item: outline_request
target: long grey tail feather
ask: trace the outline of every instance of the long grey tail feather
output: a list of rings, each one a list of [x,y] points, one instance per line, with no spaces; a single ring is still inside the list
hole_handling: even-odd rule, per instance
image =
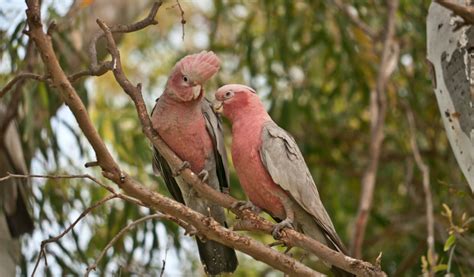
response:
[[[348,253],[341,240],[338,237],[337,243],[330,239],[326,236],[326,238],[329,243],[329,247],[344,254],[344,255],[348,255]],[[354,277],[357,275],[355,275],[335,266],[331,266],[331,271],[335,277]]]
[[[25,233],[31,233],[34,228],[34,224],[30,214],[27,209],[26,205],[24,201],[28,201],[24,199],[20,192],[16,200],[16,210],[14,214],[6,215],[6,219],[8,224],[9,231],[13,238],[17,238],[21,235]]]
[[[335,277],[354,277],[357,275],[355,275],[337,267],[333,266],[332,265],[331,271]]]
[[[234,272],[238,264],[236,255],[235,250],[231,248],[214,241],[209,240],[203,243],[199,238],[196,238],[198,248],[201,261],[204,267],[205,272],[209,275],[216,275],[224,273],[229,273]]]

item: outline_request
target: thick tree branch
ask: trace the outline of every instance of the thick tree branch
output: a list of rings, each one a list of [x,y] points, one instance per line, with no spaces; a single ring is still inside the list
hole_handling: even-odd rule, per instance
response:
[[[387,105],[386,87],[389,78],[395,68],[398,58],[398,45],[394,38],[395,34],[395,17],[398,6],[398,0],[387,1],[388,9],[387,20],[385,30],[386,35],[384,40],[381,60],[375,89],[371,93],[371,101],[370,105],[371,119],[370,117],[371,126],[369,156],[370,156],[369,163],[363,174],[362,181],[362,188],[352,245],[352,253],[354,257],[359,258],[362,256],[362,246],[364,239],[368,218],[372,205],[376,179],[382,145],[384,138],[384,127]]]
[[[465,23],[470,24],[474,24],[474,7],[470,6],[468,6],[460,5],[450,0],[435,0],[433,1],[444,7],[450,10],[455,14],[459,16],[464,19]]]

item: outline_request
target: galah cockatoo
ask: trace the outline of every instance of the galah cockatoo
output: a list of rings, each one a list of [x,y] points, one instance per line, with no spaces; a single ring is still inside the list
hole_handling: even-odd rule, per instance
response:
[[[232,158],[241,185],[250,201],[246,206],[254,206],[268,213],[279,222],[275,226],[273,232],[274,237],[277,238],[281,229],[287,227],[293,228],[319,241],[337,251],[346,253],[345,247],[336,232],[332,222],[320,199],[319,194],[313,179],[301,153],[293,137],[275,123],[266,111],[254,89],[244,85],[232,84],[220,87],[215,95],[216,101],[214,109],[222,113],[232,122]],[[332,269],[337,276],[351,276],[350,274],[337,268]],[[330,265],[325,265],[326,269]]]
[[[162,96],[158,98],[152,113],[152,121],[153,127],[172,150],[184,161],[182,168],[188,167],[210,185],[213,189],[223,192],[227,192],[229,188],[229,182],[226,153],[224,144],[220,118],[212,111],[212,104],[204,97],[203,84],[208,80],[219,70],[220,62],[217,56],[212,52],[202,52],[184,57],[175,65],[169,78]],[[205,199],[201,198],[195,190],[179,176],[179,172],[172,172],[168,164],[155,148],[153,165],[156,172],[160,172],[170,193],[176,200],[205,215],[210,215],[223,226],[227,226],[225,219],[225,212],[223,208]],[[235,271],[238,264],[235,250],[219,243],[214,241],[203,241],[197,237],[197,244],[201,261],[207,274],[214,275],[222,273]]]

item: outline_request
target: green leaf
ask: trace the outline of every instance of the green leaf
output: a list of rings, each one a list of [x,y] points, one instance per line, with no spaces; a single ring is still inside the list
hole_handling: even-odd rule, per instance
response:
[[[452,235],[449,236],[444,245],[444,248],[443,249],[445,252],[448,251],[455,242],[456,240],[456,238],[453,233]]]
[[[439,264],[435,266],[434,269],[435,272],[438,272],[447,270],[448,266],[447,264]]]

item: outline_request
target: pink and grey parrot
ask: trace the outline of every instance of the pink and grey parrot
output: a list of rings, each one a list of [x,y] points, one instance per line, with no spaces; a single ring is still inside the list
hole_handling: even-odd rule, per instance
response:
[[[343,244],[336,232],[332,222],[321,201],[316,186],[302,155],[293,137],[275,123],[266,111],[254,89],[244,85],[231,84],[220,87],[216,93],[216,101],[215,108],[226,116],[232,122],[232,159],[241,184],[252,205],[267,212],[278,222],[273,231],[273,236],[277,238],[281,229],[287,227],[293,228],[319,241],[337,251],[347,254]],[[333,267],[332,270],[336,276],[353,276],[338,268]],[[329,265],[324,264],[327,270]]]
[[[152,123],[154,128],[171,149],[184,161],[183,167],[188,166],[214,189],[223,192],[227,192],[229,188],[229,182],[226,153],[224,144],[220,118],[212,111],[212,104],[204,97],[203,84],[208,80],[219,70],[220,62],[217,56],[212,52],[203,52],[186,56],[175,65],[169,78],[163,94],[157,101],[152,113]],[[225,219],[225,212],[223,208],[204,199],[200,198],[195,190],[179,176],[178,172],[172,172],[169,166],[156,149],[154,150],[154,170],[160,172],[170,193],[176,200],[205,215],[210,215],[223,226],[227,226]],[[211,275],[235,271],[238,263],[235,250],[219,243],[214,241],[202,241],[197,237],[197,243],[201,261],[206,272]]]

